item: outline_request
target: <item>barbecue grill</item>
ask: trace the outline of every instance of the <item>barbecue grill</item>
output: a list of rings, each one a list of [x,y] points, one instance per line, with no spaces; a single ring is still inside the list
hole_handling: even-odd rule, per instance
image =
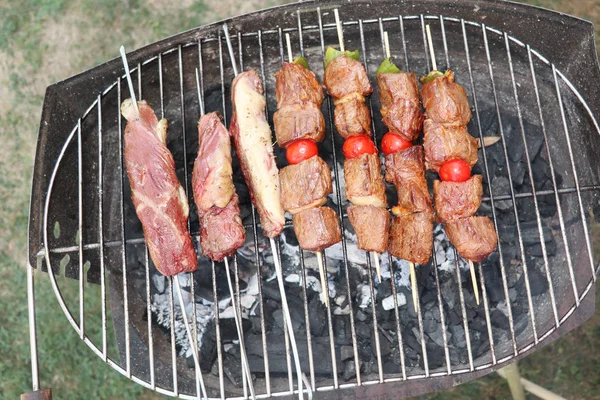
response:
[[[408,264],[382,256],[383,280],[378,282],[366,253],[359,251],[346,216],[340,153],[341,141],[333,131],[332,104],[326,100],[323,110],[328,122],[328,137],[319,150],[335,175],[334,194],[329,201],[343,221],[343,243],[324,251],[332,306],[326,309],[319,300],[315,257],[297,248],[290,219],[273,255],[265,244],[235,159],[234,174],[248,236],[246,244],[232,260],[237,304],[244,310],[244,340],[257,397],[298,396],[287,325],[283,323],[274,282],[273,258],[282,262],[301,366],[309,384],[303,393],[314,398],[383,398],[424,394],[483,376],[529,354],[580,325],[593,314],[597,265],[592,252],[590,221],[599,204],[600,104],[599,73],[593,28],[588,22],[534,7],[502,2],[438,1],[400,1],[305,2],[278,7],[227,20],[235,59],[230,58],[221,23],[204,26],[152,44],[128,54],[136,94],[169,121],[168,148],[173,152],[180,180],[188,192],[197,145],[196,124],[199,116],[195,74],[197,68],[206,111],[221,111],[227,124],[231,112],[229,92],[234,60],[240,69],[256,69],[264,80],[270,123],[275,110],[274,75],[284,60],[284,36],[289,32],[294,52],[305,56],[318,77],[322,77],[324,50],[338,42],[332,9],[339,8],[347,49],[359,49],[372,80],[378,64],[385,58],[384,31],[389,33],[391,51],[403,69],[424,75],[432,69],[424,28],[430,24],[438,64],[454,69],[457,81],[466,88],[474,114],[468,130],[477,137],[501,136],[500,142],[482,149],[476,170],[484,176],[484,198],[480,213],[492,216],[500,239],[497,251],[475,268],[483,302],[475,304],[467,265],[451,248],[441,228],[436,228],[433,261],[417,270],[419,302],[415,313],[407,284]],[[107,364],[135,382],[163,394],[187,399],[200,397],[183,317],[187,312],[197,341],[203,379],[210,398],[249,398],[248,384],[243,378],[237,337],[223,268],[202,258],[195,275],[183,277],[184,309],[174,296],[174,282],[161,276],[152,265],[133,206],[123,160],[121,102],[130,96],[121,62],[117,59],[47,88],[38,140],[30,213],[28,286],[32,350],[33,391],[39,390],[33,276],[35,269],[47,272],[60,307],[80,338]],[[377,93],[369,99],[377,138],[384,134]],[[91,313],[85,306],[94,295],[100,298],[101,309]],[[192,209],[190,223],[193,239],[198,243],[198,222]],[[284,160],[282,151],[276,148],[277,160]]]

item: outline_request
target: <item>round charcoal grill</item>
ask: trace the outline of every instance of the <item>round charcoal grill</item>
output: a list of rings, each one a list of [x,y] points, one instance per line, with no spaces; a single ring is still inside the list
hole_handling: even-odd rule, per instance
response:
[[[324,308],[319,297],[320,286],[314,254],[298,250],[290,220],[273,255],[262,235],[234,156],[234,177],[247,230],[247,242],[231,260],[237,304],[242,307],[244,339],[256,397],[299,396],[293,357],[274,278],[274,256],[281,260],[301,367],[310,388],[303,393],[314,398],[414,396],[480,377],[518,359],[575,328],[592,315],[597,268],[590,239],[590,219],[599,197],[600,111],[600,78],[591,23],[533,7],[509,3],[435,0],[410,3],[385,1],[309,2],[279,7],[227,20],[234,56],[239,69],[256,69],[264,80],[270,121],[275,110],[274,75],[284,60],[285,34],[289,32],[294,53],[304,55],[319,78],[323,76],[324,48],[338,43],[332,9],[339,8],[347,49],[359,49],[371,78],[385,55],[383,32],[389,33],[391,52],[403,69],[423,76],[432,69],[424,28],[430,24],[438,66],[453,68],[458,82],[466,88],[473,113],[468,132],[478,137],[501,136],[500,142],[482,149],[474,171],[484,176],[484,199],[479,213],[493,218],[499,237],[498,250],[475,268],[483,301],[476,305],[467,263],[457,256],[440,227],[436,228],[433,259],[417,271],[419,302],[415,313],[408,281],[408,263],[382,255],[383,281],[378,281],[366,253],[357,249],[355,236],[346,218],[340,139],[332,126],[332,104],[327,99],[322,109],[328,121],[327,136],[319,151],[334,172],[334,193],[328,201],[343,220],[344,242],[324,251],[332,307]],[[123,161],[122,136],[125,125],[118,108],[129,95],[122,64],[117,59],[47,88],[39,135],[31,201],[28,280],[34,391],[39,389],[35,325],[34,269],[47,270],[60,307],[83,341],[107,364],[139,384],[163,394],[184,398],[200,398],[190,345],[174,281],[161,276],[152,265],[133,206]],[[231,115],[230,88],[234,70],[220,22],[183,33],[134,51],[128,57],[136,93],[169,121],[168,143],[192,206],[190,228],[197,244],[199,228],[190,192],[191,168],[197,152],[196,124],[199,116],[195,71],[197,67],[206,111],[221,111],[227,124]],[[241,368],[239,345],[224,268],[200,256],[198,272],[180,276],[185,307],[198,347],[200,369],[209,398],[250,398],[250,392]],[[369,99],[377,139],[384,133],[376,92]],[[275,146],[278,163],[283,166],[283,152]]]

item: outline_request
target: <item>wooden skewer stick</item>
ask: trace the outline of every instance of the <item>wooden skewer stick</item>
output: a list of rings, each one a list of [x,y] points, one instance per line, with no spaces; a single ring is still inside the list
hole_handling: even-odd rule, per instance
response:
[[[413,303],[415,312],[419,311],[418,310],[418,299],[417,284],[415,267],[414,263],[409,261],[410,274],[411,288],[413,299]],[[384,41],[386,57],[388,60],[391,56],[388,32],[384,30]]]
[[[429,25],[426,25],[426,30],[427,38],[432,64],[433,70],[437,70],[437,66],[435,58],[435,53],[433,47],[431,31]],[[476,300],[478,306],[480,301],[479,298],[479,291],[475,274],[475,270],[473,262],[469,260],[470,273],[471,275],[473,288]]]
[[[316,254],[318,265],[321,283],[324,302],[326,307],[329,308],[329,292],[327,276],[323,262],[323,257],[321,251],[317,251]],[[289,33],[285,33],[287,52],[289,63],[293,63],[293,55]]]

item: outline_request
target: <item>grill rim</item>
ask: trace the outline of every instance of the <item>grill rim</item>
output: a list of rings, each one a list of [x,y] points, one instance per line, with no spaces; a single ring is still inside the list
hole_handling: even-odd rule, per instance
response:
[[[578,92],[577,90],[562,73],[558,72],[561,77],[563,80],[579,98],[581,102],[585,107],[590,116],[593,120],[596,125],[596,127],[598,127],[597,123],[593,115],[594,115],[591,111],[587,104]],[[533,346],[526,346],[522,351],[517,358],[509,357],[508,357],[512,362],[512,360],[520,358],[535,348],[535,346],[531,345]],[[81,134],[81,130],[76,127],[71,133],[69,140],[68,139],[65,143],[64,141],[64,148],[62,149],[66,149],[69,144],[72,140],[73,139],[73,135],[75,132],[78,136]],[[578,308],[574,306],[563,318],[563,320],[565,320],[569,319],[571,315],[575,312],[577,312]],[[547,341],[548,337],[552,336],[556,333],[558,333],[558,330],[555,332],[552,330],[543,335],[546,338],[540,340],[545,341],[548,343],[552,340]],[[588,292],[590,291],[592,283],[591,285],[590,283],[581,297],[584,298],[589,298],[594,296],[587,296]],[[486,367],[481,369],[482,373],[482,375],[490,372],[494,370],[495,368],[490,369],[490,367]],[[63,310],[74,327],[75,328],[74,322],[73,318],[66,314],[69,313],[70,315],[70,311],[65,310],[63,306]],[[92,103],[92,104],[85,113],[84,117],[79,117],[80,119],[85,117],[91,110],[93,110],[95,103]],[[50,93],[50,89],[54,87],[56,90],[59,90],[59,85],[60,87],[61,83],[59,83],[60,84],[53,85],[53,87],[48,88],[47,96],[47,98]],[[182,45],[185,46],[188,44],[182,44],[186,42],[183,42],[170,48],[176,50],[178,45],[180,52]],[[354,382],[349,384],[343,384],[339,385],[341,388],[355,386]],[[49,258],[48,258],[50,253],[47,248],[47,244],[46,245],[46,251],[44,251],[45,255],[47,257],[47,261],[49,264]],[[42,129],[40,129],[40,138],[38,142],[38,151],[40,150],[39,147],[40,140],[42,139]],[[153,60],[155,57],[149,59],[139,63],[143,64],[142,65]],[[372,381],[367,382],[362,383],[367,386],[371,384],[372,383],[377,383],[377,381]],[[460,371],[456,371],[451,374],[453,375],[448,375],[448,377],[453,376],[451,377],[456,376],[453,374],[459,374],[462,372]],[[33,212],[34,205],[33,201],[34,197],[34,194],[32,190],[32,212]],[[412,376],[407,379],[416,379],[421,378],[421,376]],[[288,5],[294,7],[290,7],[291,9],[295,10],[299,7],[296,5]],[[104,94],[109,90],[115,85],[111,85],[111,86],[102,92]],[[91,347],[96,345],[88,341],[85,342]],[[495,365],[498,369],[499,367],[500,369],[502,360]],[[203,28],[199,28],[198,32],[195,32],[198,30],[188,31],[192,33],[198,33],[199,35],[199,30],[203,29]],[[36,170],[37,168],[39,159],[37,154],[36,156]],[[173,394],[173,392],[163,392],[159,390],[160,393],[167,394]],[[256,12],[258,13],[254,13],[247,15],[247,17],[251,17],[255,14],[260,13],[262,12]],[[424,18],[435,18],[437,17],[430,15],[428,15]],[[46,109],[46,101],[44,104],[44,114],[47,110]],[[32,244],[30,240],[30,258],[32,255],[31,250],[31,246]],[[475,374],[479,368],[475,368],[475,372],[470,372],[471,374]],[[53,275],[50,280],[53,281],[53,285],[55,285],[54,279]],[[135,377],[128,376],[138,383]],[[129,366],[126,371],[128,375],[130,373]],[[326,387],[322,387],[321,390],[327,390],[328,388]],[[435,375],[439,375],[439,373],[431,374],[433,378]],[[486,27],[489,29],[491,29],[491,31],[495,31],[494,28]],[[36,263],[31,263],[31,259],[30,264],[35,267]],[[75,79],[81,76],[80,74],[76,77],[72,79]],[[118,370],[115,365],[111,365],[114,368]],[[32,213],[32,215],[30,222],[34,218]],[[35,187],[35,176],[34,178],[34,189]],[[79,251],[82,252],[81,247],[79,247]],[[392,381],[396,380],[396,378],[391,379],[391,382]],[[591,308],[593,312],[593,301],[592,303],[592,307]],[[469,374],[468,370],[466,370],[465,373]],[[205,29],[209,29],[210,26],[204,28]],[[511,37],[511,40],[515,41],[515,39]],[[44,196],[44,198],[49,198],[49,196]],[[38,251],[37,254],[32,256],[35,257],[39,253]],[[560,333],[557,337],[561,335],[565,333]],[[467,378],[464,380],[473,379],[471,378]],[[451,19],[453,18],[449,18],[445,17],[445,19]],[[86,75],[88,73],[83,73],[82,75]],[[66,84],[67,81],[66,81],[62,83],[63,84]],[[415,392],[409,392],[414,395]],[[144,49],[147,49],[143,47],[140,51]],[[135,60],[135,56],[131,58]],[[46,187],[50,188],[50,184]],[[182,398],[189,398],[184,396],[183,396]],[[45,234],[47,234],[47,231],[44,231]],[[140,383],[144,386],[147,386],[142,383]],[[597,58],[596,60],[596,67],[597,65]],[[389,381],[390,379],[386,379],[386,381]],[[164,55],[164,52],[160,53]],[[103,66],[101,66],[97,68],[101,68]],[[81,103],[85,104],[87,103],[83,102]],[[48,243],[45,240],[44,243]],[[598,271],[596,269],[596,275]],[[560,325],[564,327],[564,324]],[[287,6],[281,6],[284,7],[289,7]],[[181,34],[180,36],[184,35],[185,34]],[[30,231],[31,229],[31,224],[30,226]],[[217,25],[218,23],[217,24],[213,24],[213,25]],[[188,397],[191,398],[195,398],[193,397]],[[42,117],[42,121],[44,120]],[[43,127],[43,123],[41,126]],[[80,261],[81,263],[81,259],[80,257]],[[567,331],[569,330],[571,329],[567,329]],[[122,373],[124,372],[118,371]],[[110,61],[109,63],[106,64],[110,64]],[[76,115],[75,113],[72,114]],[[47,212],[46,215],[44,216],[47,216]],[[110,362],[108,362],[109,364],[110,365]],[[544,61],[544,59],[541,60]],[[81,159],[78,160],[81,161]],[[591,292],[594,293],[594,291]],[[402,379],[399,380],[402,381]],[[539,52],[538,55],[539,57]],[[81,168],[80,171],[81,173]],[[47,192],[46,195],[48,194]],[[80,223],[81,225],[81,220]],[[56,288],[55,291],[56,293]],[[84,341],[86,340],[85,338]],[[181,393],[180,396],[181,398]]]

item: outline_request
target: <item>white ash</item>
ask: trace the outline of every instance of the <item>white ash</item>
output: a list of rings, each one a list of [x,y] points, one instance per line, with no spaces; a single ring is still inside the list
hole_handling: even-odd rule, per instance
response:
[[[391,295],[382,300],[382,305],[383,309],[387,311],[390,310],[394,309],[396,305],[394,302],[394,297],[395,296]],[[405,296],[404,293],[398,293],[397,292],[396,297],[397,306],[400,307],[405,305],[407,301]]]
[[[457,254],[451,244],[441,224],[438,224],[434,230],[434,247],[436,255],[436,261],[440,271],[454,272],[456,267],[456,256]],[[462,257],[458,256],[458,263],[460,268],[464,270],[469,270],[469,263],[465,261]]]

